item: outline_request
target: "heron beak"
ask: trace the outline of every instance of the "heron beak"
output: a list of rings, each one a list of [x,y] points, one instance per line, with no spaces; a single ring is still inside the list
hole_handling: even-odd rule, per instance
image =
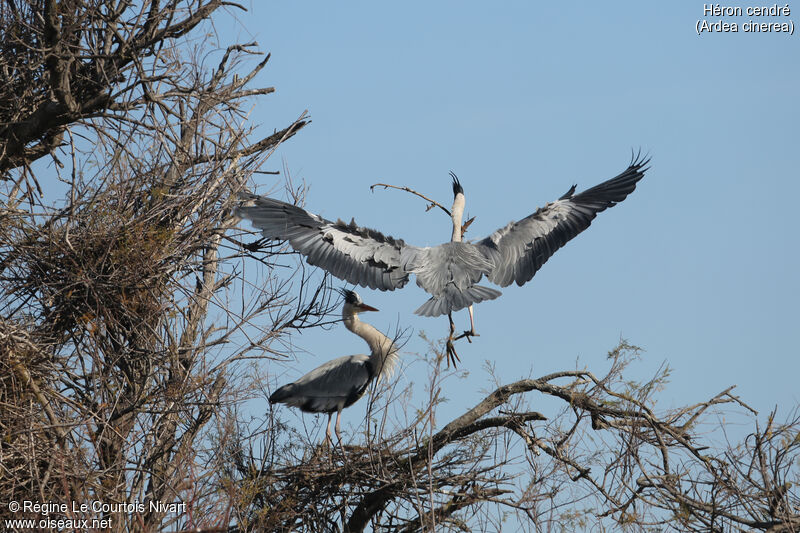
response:
[[[378,309],[363,303],[362,303],[358,305],[359,312],[360,311],[379,311]]]

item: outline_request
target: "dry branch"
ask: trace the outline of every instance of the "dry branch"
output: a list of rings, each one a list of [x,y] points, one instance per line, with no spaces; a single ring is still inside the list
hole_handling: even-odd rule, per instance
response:
[[[798,518],[795,484],[798,468],[765,452],[749,452],[764,464],[778,466],[780,476],[761,469],[758,480],[748,481],[758,490],[746,491],[743,477],[732,475],[727,459],[708,456],[708,447],[695,431],[702,414],[721,406],[738,404],[728,389],[700,404],[656,414],[651,407],[652,393],[668,374],[666,368],[648,383],[634,384],[622,378],[622,372],[636,356],[638,349],[623,342],[612,354],[610,371],[601,377],[584,370],[559,372],[498,387],[478,404],[427,437],[420,436],[421,428],[440,400],[437,392],[408,424],[379,440],[367,433],[365,443],[328,451],[308,442],[301,456],[297,446],[301,436],[292,435],[291,455],[284,455],[274,440],[263,459],[247,454],[249,467],[240,469],[242,487],[250,487],[238,514],[242,526],[278,530],[314,531],[324,527],[356,532],[370,528],[403,531],[478,529],[497,529],[487,508],[496,506],[516,515],[523,528],[535,530],[571,523],[577,529],[597,521],[613,528],[654,526],[701,531],[713,527],[746,530],[792,530]],[[548,415],[527,408],[540,394],[559,399],[564,409]],[[388,384],[374,396],[386,411],[402,396]],[[750,515],[758,506],[759,494],[770,519]],[[776,425],[768,427],[773,453],[781,437],[773,436]],[[593,502],[584,512],[575,513],[576,502]],[[704,486],[715,486],[716,500],[709,501]],[[523,459],[529,470],[509,469]],[[529,484],[517,484],[515,478],[533,476]],[[796,443],[785,457],[798,457]],[[762,480],[771,476],[776,482],[764,487]],[[767,431],[751,442],[764,443]],[[273,435],[282,431],[280,424],[273,429]],[[797,429],[796,420],[786,426]]]
[[[218,8],[235,4],[204,0],[64,2],[30,0],[0,3],[0,311],[0,430],[0,499],[7,502],[24,500],[63,503],[152,501],[187,502],[190,511],[180,517],[163,512],[110,513],[114,531],[228,527],[227,507],[214,488],[215,472],[208,468],[218,451],[210,440],[209,426],[221,408],[251,394],[253,383],[235,364],[250,358],[288,357],[281,344],[287,323],[314,325],[323,321],[330,305],[326,282],[297,275],[296,285],[310,284],[303,296],[291,295],[289,283],[266,274],[263,286],[251,292],[257,302],[244,314],[231,304],[239,275],[238,252],[227,256],[223,238],[235,222],[228,214],[238,192],[278,146],[310,122],[305,113],[292,124],[257,138],[246,120],[254,98],[269,95],[274,89],[251,86],[268,59],[250,65],[255,44],[229,46],[209,70],[181,37],[196,31]],[[265,341],[239,347],[252,321],[270,331]],[[55,189],[38,186],[58,179],[66,186],[65,198],[55,201]],[[61,163],[55,170],[31,163],[49,153]],[[0,505],[0,518],[42,518],[13,513]],[[71,517],[54,512],[54,520]]]

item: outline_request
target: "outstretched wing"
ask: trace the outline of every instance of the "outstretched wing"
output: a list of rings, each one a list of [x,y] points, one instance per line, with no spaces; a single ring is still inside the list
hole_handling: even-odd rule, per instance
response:
[[[494,265],[487,277],[491,281],[503,287],[515,282],[520,286],[529,281],[543,264],[561,247],[588,227],[598,213],[621,202],[635,189],[637,182],[643,178],[649,159],[637,156],[625,171],[611,179],[576,195],[574,186],[558,200],[548,204],[522,220],[510,223],[476,244],[485,247],[489,256],[494,258]]]
[[[386,236],[375,230],[358,226],[353,220],[348,225],[340,220],[334,223],[294,205],[263,196],[244,194],[242,204],[234,210],[237,217],[250,219],[268,240],[287,240],[295,250],[305,256],[309,264],[320,267],[336,277],[357,285],[385,291],[402,287],[408,282],[408,274],[401,268],[400,253],[404,245],[403,241]]]

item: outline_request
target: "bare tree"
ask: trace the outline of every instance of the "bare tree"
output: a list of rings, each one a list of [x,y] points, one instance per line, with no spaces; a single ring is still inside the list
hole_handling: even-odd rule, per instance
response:
[[[192,48],[184,35],[210,29],[202,22],[228,2],[200,0],[158,2],[8,1],[0,4],[1,87],[0,92],[0,308],[0,433],[0,500],[66,503],[98,501],[108,506],[77,517],[70,506],[53,514],[56,519],[107,518],[113,530],[151,530],[171,526],[227,526],[228,519],[205,469],[199,468],[197,454],[210,445],[202,433],[220,406],[246,397],[245,380],[231,364],[247,357],[259,343],[278,340],[289,329],[320,323],[332,302],[325,283],[312,283],[302,274],[278,280],[271,269],[260,282],[270,290],[242,300],[232,292],[238,268],[226,255],[240,255],[240,247],[225,234],[231,228],[230,203],[276,147],[308,123],[304,118],[256,141],[247,117],[253,99],[274,90],[252,84],[267,62],[250,43],[214,50],[211,42]],[[151,502],[190,502],[192,511],[180,513],[120,503]],[[42,518],[41,514],[0,507],[2,518]],[[271,352],[258,351],[258,357],[284,357],[278,342],[270,342]],[[248,329],[249,339],[240,333],[256,316],[264,324],[263,330]],[[35,162],[48,154],[54,166]],[[200,58],[216,57],[209,66]]]

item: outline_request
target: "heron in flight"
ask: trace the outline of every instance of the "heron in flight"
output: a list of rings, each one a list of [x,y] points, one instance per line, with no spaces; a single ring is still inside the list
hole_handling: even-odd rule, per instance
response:
[[[331,221],[291,204],[263,196],[244,194],[235,215],[252,221],[267,240],[287,240],[293,248],[306,257],[307,262],[353,284],[385,291],[404,287],[413,273],[417,284],[432,296],[414,312],[423,316],[450,315],[452,335],[452,313],[480,302],[497,298],[501,291],[477,284],[484,277],[503,288],[514,282],[520,286],[529,281],[544,263],[561,247],[589,226],[598,213],[621,202],[635,189],[637,182],[643,178],[650,158],[634,156],[627,169],[615,177],[577,194],[575,184],[557,200],[547,204],[521,220],[511,222],[485,238],[472,242],[463,242],[461,224],[465,203],[463,189],[457,179],[453,179],[454,204],[451,212],[453,231],[451,241],[432,247],[417,247],[372,229],[360,226],[355,222]],[[474,321],[471,313],[471,328],[465,335],[475,335]]]
[[[398,349],[394,342],[371,325],[361,321],[358,317],[359,313],[379,310],[364,303],[359,295],[354,291],[342,290],[344,300],[342,318],[346,328],[365,340],[370,348],[370,355],[361,354],[345,356],[334,359],[318,367],[294,382],[280,387],[269,398],[270,403],[281,403],[300,408],[303,412],[328,413],[328,421],[326,435],[326,442],[331,442],[331,420],[333,413],[337,413],[335,428],[337,438],[341,443],[340,426],[340,419],[343,408],[350,406],[362,397],[373,380],[390,376],[398,360]]]

